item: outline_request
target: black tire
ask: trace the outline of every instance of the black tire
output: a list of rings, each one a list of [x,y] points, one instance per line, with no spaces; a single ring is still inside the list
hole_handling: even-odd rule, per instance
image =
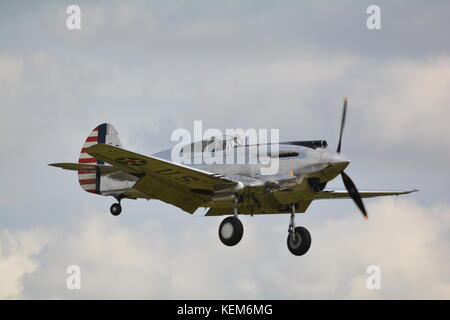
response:
[[[233,246],[239,243],[242,238],[243,234],[243,227],[242,223],[239,219],[232,216],[233,217],[228,217],[223,220],[219,227],[219,237],[222,243],[228,246]]]
[[[110,213],[115,216],[121,215],[120,214],[122,210],[121,205],[117,203],[115,203],[111,205],[110,209]]]
[[[295,230],[295,241],[290,233],[288,236],[287,241],[287,245],[290,252],[295,255],[298,256],[304,255],[309,249],[311,245],[311,236],[309,232],[306,228],[302,227],[296,227]]]

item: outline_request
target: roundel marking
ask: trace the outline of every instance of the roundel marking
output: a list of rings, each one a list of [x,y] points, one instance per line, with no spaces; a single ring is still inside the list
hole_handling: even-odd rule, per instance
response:
[[[121,164],[137,166],[143,165],[147,164],[147,161],[143,159],[128,157],[118,157],[120,158],[116,158],[115,161],[121,163]]]

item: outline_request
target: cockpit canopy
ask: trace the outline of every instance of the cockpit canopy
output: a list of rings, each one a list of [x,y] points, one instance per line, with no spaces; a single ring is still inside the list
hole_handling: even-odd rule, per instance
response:
[[[213,137],[209,139],[205,140],[198,141],[187,145],[182,148],[180,153],[193,153],[208,152],[212,152],[227,151],[237,147],[243,145],[243,144],[239,136],[224,136],[220,137]]]

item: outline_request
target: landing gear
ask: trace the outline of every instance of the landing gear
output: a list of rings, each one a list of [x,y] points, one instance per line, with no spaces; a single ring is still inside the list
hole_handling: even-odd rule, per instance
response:
[[[311,243],[311,236],[309,232],[306,228],[302,227],[296,227],[294,231],[288,235],[287,241],[287,245],[290,252],[295,255],[299,256],[303,255],[309,250]]]
[[[288,232],[289,232],[287,239],[287,245],[290,252],[295,255],[300,256],[305,254],[309,249],[311,245],[311,236],[309,232],[306,228],[302,227],[295,227],[295,205],[291,205],[292,210]]]
[[[120,204],[120,200],[119,199],[119,203],[115,203],[111,205],[110,209],[110,213],[115,216],[117,216],[121,213],[122,209]]]
[[[237,218],[233,216],[234,217],[228,217],[224,219],[220,225],[219,230],[219,237],[223,244],[229,246],[233,246],[239,243],[242,238],[243,234],[243,226],[241,221]]]
[[[237,203],[238,205],[238,198],[239,197],[235,196],[233,214],[233,216],[225,218],[222,222],[219,227],[219,237],[223,244],[229,246],[233,246],[239,243],[242,238],[243,234],[243,227],[242,223],[238,218]]]

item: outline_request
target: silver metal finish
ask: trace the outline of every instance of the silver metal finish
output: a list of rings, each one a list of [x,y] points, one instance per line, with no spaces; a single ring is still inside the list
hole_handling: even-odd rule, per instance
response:
[[[290,221],[289,225],[288,232],[292,237],[295,242],[295,209],[295,204],[291,204],[291,208]]]
[[[223,238],[228,239],[232,236],[234,232],[234,228],[232,224],[228,222],[223,225],[220,231]]]

